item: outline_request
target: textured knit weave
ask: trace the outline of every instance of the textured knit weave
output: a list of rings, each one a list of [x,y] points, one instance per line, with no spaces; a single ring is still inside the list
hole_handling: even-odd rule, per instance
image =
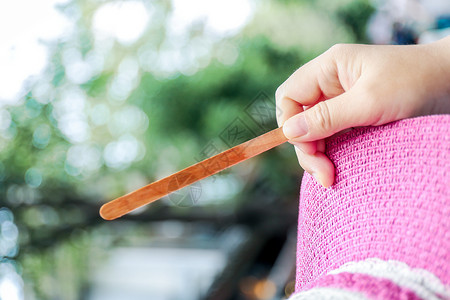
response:
[[[383,126],[359,128],[327,140],[327,154],[336,166],[336,175],[335,184],[329,189],[322,188],[308,173],[304,176],[301,188],[299,214],[297,256],[297,271],[296,292],[304,290],[322,280],[326,273],[348,262],[359,261],[372,257],[387,260],[391,259],[406,263],[409,267],[425,269],[437,276],[446,285],[450,285],[450,114],[409,119],[388,124]]]

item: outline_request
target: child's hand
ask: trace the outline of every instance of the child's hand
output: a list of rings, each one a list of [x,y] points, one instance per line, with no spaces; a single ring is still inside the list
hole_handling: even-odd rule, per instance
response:
[[[442,113],[450,113],[450,36],[437,42],[426,45],[394,46],[337,45],[295,71],[276,91],[277,111],[277,119],[279,126],[283,125],[283,130],[286,136],[295,147],[300,165],[311,174],[325,187],[332,185],[334,180],[334,165],[324,154],[325,148],[324,138],[346,129],[357,126],[380,125],[400,119],[423,115]]]

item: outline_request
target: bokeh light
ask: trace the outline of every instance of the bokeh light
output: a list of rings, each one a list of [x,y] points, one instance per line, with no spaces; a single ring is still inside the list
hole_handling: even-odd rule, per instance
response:
[[[93,28],[97,37],[100,39],[107,37],[112,37],[116,39],[121,43],[127,45],[131,44],[137,40],[143,33],[149,20],[149,13],[143,2],[139,1],[116,1],[118,2],[106,3],[99,7],[96,11],[93,18]]]
[[[23,288],[23,281],[17,270],[16,264],[12,259],[18,254],[18,245],[19,231],[14,221],[14,217],[12,213],[9,209],[0,206],[0,299],[5,300],[20,300],[24,299]]]
[[[63,34],[69,33],[70,29],[70,24],[66,18],[56,10],[55,5],[66,1],[56,0],[44,0],[39,2],[28,0],[19,0],[10,3],[4,2],[0,3],[0,27],[15,30],[2,30],[0,33],[0,64],[2,67],[0,71],[0,106],[2,103],[13,104],[17,103],[27,90],[23,82],[31,76],[39,75],[47,65],[48,55],[48,51],[43,42],[55,40]]]

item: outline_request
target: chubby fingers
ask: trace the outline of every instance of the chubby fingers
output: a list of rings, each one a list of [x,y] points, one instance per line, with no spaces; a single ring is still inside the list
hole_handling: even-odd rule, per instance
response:
[[[369,98],[362,88],[356,85],[352,89],[340,95],[333,98],[318,102],[317,104],[302,112],[293,116],[284,122],[283,129],[285,136],[292,142],[306,142],[313,141],[325,138],[348,128],[368,125],[372,125],[377,121],[379,108]]]
[[[307,107],[313,106],[319,102],[326,99],[332,98],[343,93],[344,89],[339,79],[338,73],[338,69],[335,58],[331,49],[299,68],[282,84],[278,88],[276,92],[277,120],[280,127],[286,120],[302,111]]]
[[[322,186],[327,187],[331,186],[334,181],[334,175],[335,171],[333,163],[329,159],[324,153],[325,151],[325,141],[326,140],[322,139],[317,141],[305,143],[299,142],[290,142],[295,145],[295,149],[299,163],[302,168],[313,176]],[[315,146],[312,149],[311,145]]]
[[[312,175],[322,186],[327,187],[331,186],[334,181],[335,169],[333,164],[331,161],[323,152],[317,151],[313,154],[308,154],[304,152],[298,147],[296,145],[295,149],[298,159],[299,163],[303,169]]]
[[[325,149],[324,138],[330,136],[339,131],[362,122],[364,118],[357,114],[360,108],[352,107],[352,102],[355,98],[347,92],[340,81],[336,61],[335,50],[329,50],[300,68],[296,71],[278,88],[276,93],[277,121],[279,126],[283,126],[283,130],[290,143],[294,144],[300,165],[311,174],[324,186],[329,187],[334,182],[334,166],[324,153]],[[350,85],[346,84],[347,90]]]

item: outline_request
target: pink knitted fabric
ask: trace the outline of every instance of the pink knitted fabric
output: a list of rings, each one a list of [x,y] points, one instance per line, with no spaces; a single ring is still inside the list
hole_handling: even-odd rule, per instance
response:
[[[358,261],[373,257],[385,260],[395,260],[403,262],[413,268],[425,269],[436,275],[445,285],[450,285],[450,115],[438,115],[402,120],[382,126],[359,128],[327,140],[327,153],[336,167],[335,185],[327,189],[320,186],[309,174],[305,174],[302,183],[300,197],[298,231],[296,292],[304,290],[318,282],[330,271],[338,268],[347,262]]]

